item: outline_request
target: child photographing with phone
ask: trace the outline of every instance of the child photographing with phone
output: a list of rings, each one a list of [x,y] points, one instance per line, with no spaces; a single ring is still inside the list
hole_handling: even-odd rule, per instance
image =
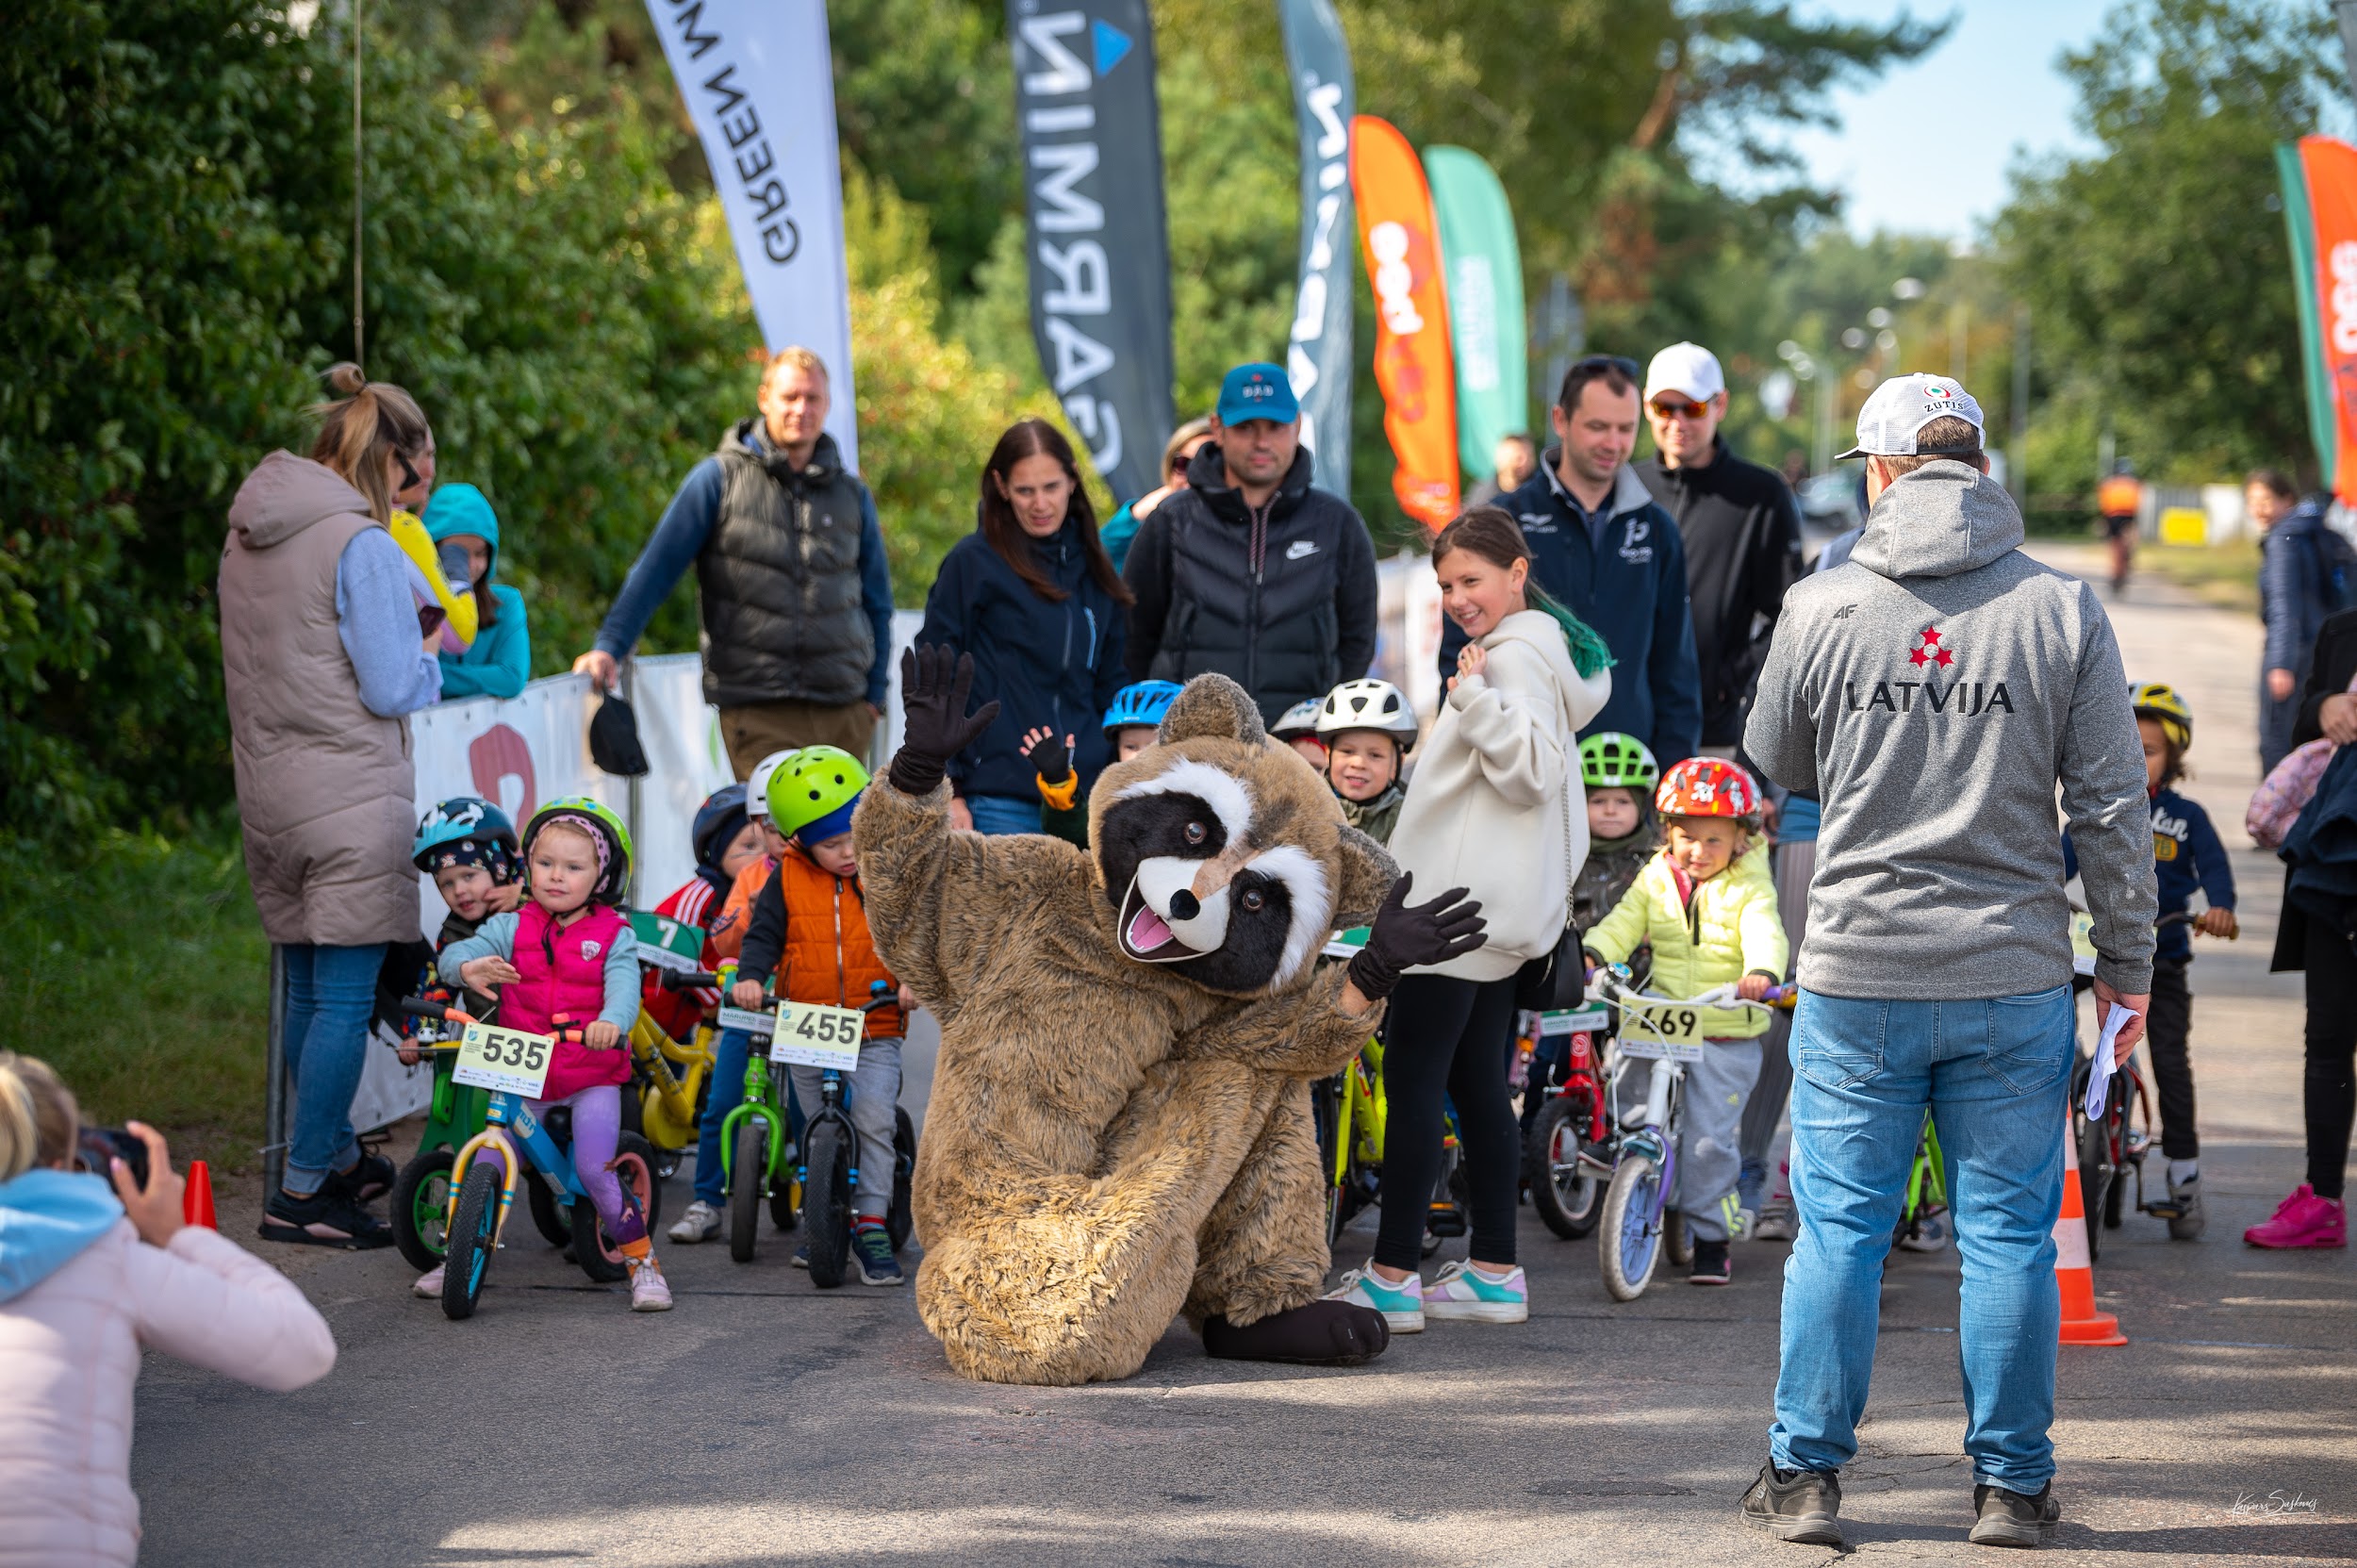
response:
[[[498,995],[498,1023],[509,1029],[544,1036],[581,1026],[582,1042],[558,1040],[539,1098],[527,1102],[536,1119],[557,1104],[570,1106],[572,1167],[630,1268],[633,1312],[668,1311],[672,1297],[652,1253],[644,1217],[626,1198],[612,1169],[621,1131],[621,1089],[632,1078],[631,1057],[621,1047],[640,1010],[640,988],[635,938],[618,906],[629,883],[632,845],[626,827],[608,808],[587,798],[572,797],[544,804],[528,821],[522,837],[529,901],[517,913],[491,916],[470,939],[445,947],[437,962],[443,982]],[[440,1296],[442,1269],[437,1266],[413,1287],[420,1296]],[[486,1148],[476,1158],[500,1158]]]

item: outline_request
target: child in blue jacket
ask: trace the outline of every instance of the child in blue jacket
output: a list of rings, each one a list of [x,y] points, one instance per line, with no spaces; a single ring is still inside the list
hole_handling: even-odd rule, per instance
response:
[[[438,486],[420,519],[436,543],[453,542],[469,553],[469,578],[477,602],[478,635],[463,655],[440,654],[444,700],[486,695],[504,699],[518,697],[530,677],[530,641],[524,602],[517,588],[492,582],[500,538],[499,522],[486,496],[472,484],[453,483]]]
[[[2132,697],[2148,772],[2158,896],[2158,921],[2147,1032],[2162,1121],[2162,1147],[2167,1163],[2167,1198],[2146,1205],[2147,1211],[2167,1219],[2173,1239],[2195,1239],[2206,1223],[2199,1182],[2194,1084],[2189,1056],[2191,932],[2231,939],[2238,934],[2233,880],[2226,850],[2202,807],[2169,787],[2183,776],[2193,718],[2184,699],[2165,684],[2148,683],[2133,687]],[[2209,905],[2199,916],[2188,916],[2189,900],[2198,887]],[[2065,834],[2066,877],[2077,873],[2076,854]]]

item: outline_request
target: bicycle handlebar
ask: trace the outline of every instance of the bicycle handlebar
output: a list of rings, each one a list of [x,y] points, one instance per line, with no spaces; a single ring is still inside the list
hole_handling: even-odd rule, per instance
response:
[[[404,1014],[439,1021],[453,1022],[463,1026],[480,1021],[459,1007],[423,998],[404,998],[399,1005]],[[569,1025],[552,1030],[551,1037],[563,1042],[580,1044],[585,1042],[585,1027]],[[405,1040],[394,1043],[393,1048],[407,1047],[414,1048],[453,1050],[459,1048],[455,1042],[439,1042]]]
[[[1675,999],[1632,990],[1611,976],[1608,970],[1601,971],[1596,982],[1598,999],[1624,1011],[1632,1006],[1650,1007],[1675,1007],[1750,1008],[1767,1012],[1797,991],[1794,985],[1782,985],[1772,988],[1763,999],[1755,1000],[1739,996],[1733,983],[1725,984],[1687,999]]]
[[[716,973],[701,971],[682,971],[666,969],[661,971],[658,983],[662,989],[673,992],[718,987],[721,978]]]

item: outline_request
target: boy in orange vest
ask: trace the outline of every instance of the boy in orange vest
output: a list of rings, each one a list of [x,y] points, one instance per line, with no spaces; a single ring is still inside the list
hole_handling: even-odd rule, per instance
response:
[[[768,792],[772,827],[790,841],[754,904],[732,999],[740,1007],[760,1007],[771,974],[777,999],[854,1008],[868,1002],[880,982],[896,995],[896,1002],[868,1014],[857,1066],[848,1075],[851,1097],[849,1112],[859,1142],[852,1246],[861,1280],[869,1285],[893,1286],[904,1280],[885,1226],[895,1187],[895,1125],[906,1011],[915,999],[889,975],[871,940],[853,848],[850,818],[870,776],[855,758],[834,747],[801,749],[771,776]],[[796,1099],[805,1113],[821,1103],[821,1068],[798,1064],[788,1068]],[[806,1266],[807,1250],[798,1249],[795,1262]]]

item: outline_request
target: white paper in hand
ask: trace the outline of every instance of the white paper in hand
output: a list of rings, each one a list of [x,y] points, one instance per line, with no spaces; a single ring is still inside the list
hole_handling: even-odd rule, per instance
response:
[[[2085,1114],[2090,1119],[2100,1119],[2104,1114],[2110,1082],[2116,1069],[2115,1055],[2118,1038],[2123,1028],[2136,1015],[2132,1010],[2113,1003],[2109,1008],[2094,1052],[2093,1065],[2084,1102]]]

